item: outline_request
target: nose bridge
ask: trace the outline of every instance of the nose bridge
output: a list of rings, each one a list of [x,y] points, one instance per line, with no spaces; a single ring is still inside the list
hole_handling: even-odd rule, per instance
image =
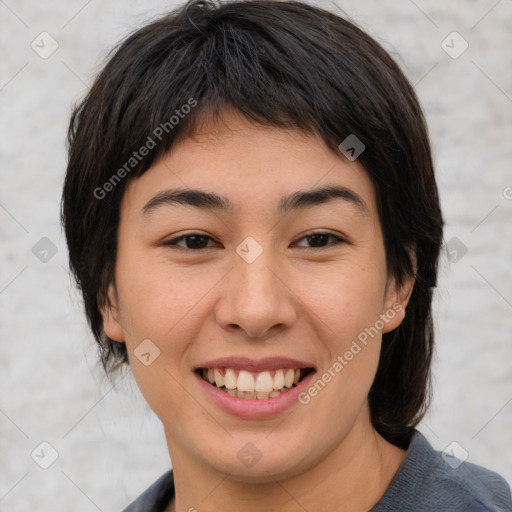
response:
[[[251,237],[247,237],[236,249],[233,264],[233,269],[220,305],[217,312],[217,321],[225,328],[232,328],[237,326],[245,331],[247,335],[253,338],[264,336],[269,330],[278,325],[289,325],[294,321],[296,313],[291,293],[284,284],[284,276],[278,277],[280,266],[277,253],[270,247],[264,247]]]
[[[240,284],[238,291],[240,298],[245,299],[241,303],[247,302],[249,306],[254,301],[261,301],[264,297],[266,304],[277,300],[281,295],[280,284],[271,268],[275,265],[275,258],[273,258],[268,250],[265,255],[260,255],[256,260],[249,263],[242,258],[236,265],[236,277]],[[260,304],[259,306],[260,310],[264,304]]]

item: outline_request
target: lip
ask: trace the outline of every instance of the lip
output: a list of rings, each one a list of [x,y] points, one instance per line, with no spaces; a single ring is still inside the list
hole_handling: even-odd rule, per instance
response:
[[[237,370],[245,370],[255,372],[259,372],[275,370],[286,368],[303,369],[311,368],[315,370],[317,369],[310,363],[286,357],[269,357],[257,360],[254,360],[247,357],[235,357],[231,356],[208,361],[197,365],[196,370],[206,368],[231,368]]]
[[[197,372],[195,375],[201,388],[205,393],[210,401],[223,411],[231,415],[236,416],[242,419],[262,419],[273,418],[294,406],[299,404],[298,396],[309,387],[312,380],[316,376],[316,371],[313,371],[306,375],[302,381],[288,391],[282,394],[278,397],[266,399],[246,399],[233,397],[206,381]],[[215,361],[216,366],[220,360]],[[308,369],[312,366],[304,366]],[[268,369],[267,365],[264,369]]]

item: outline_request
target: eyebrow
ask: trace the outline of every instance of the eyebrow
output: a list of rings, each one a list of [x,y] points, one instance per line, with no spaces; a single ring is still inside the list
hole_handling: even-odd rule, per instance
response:
[[[312,206],[325,204],[335,200],[340,200],[353,205],[363,214],[369,214],[369,208],[360,196],[348,188],[337,185],[333,185],[307,190],[297,191],[281,198],[278,204],[278,212],[282,214]],[[147,202],[142,209],[142,214],[148,214],[163,206],[184,205],[207,210],[214,210],[231,213],[234,209],[233,203],[227,198],[216,193],[195,189],[171,189],[160,192]]]

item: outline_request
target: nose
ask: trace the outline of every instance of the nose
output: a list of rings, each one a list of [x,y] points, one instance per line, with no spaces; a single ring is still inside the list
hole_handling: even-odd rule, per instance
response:
[[[284,330],[292,325],[297,319],[298,303],[297,299],[287,283],[286,272],[283,264],[279,265],[276,259],[272,257],[270,250],[265,250],[255,261],[249,262],[237,254],[234,255],[234,266],[223,281],[220,290],[220,297],[216,309],[216,320],[221,327],[232,334],[238,331],[246,337],[253,339],[267,338],[275,334],[279,329]]]

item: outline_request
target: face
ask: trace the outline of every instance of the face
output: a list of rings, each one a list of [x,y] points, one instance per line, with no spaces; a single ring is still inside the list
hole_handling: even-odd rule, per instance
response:
[[[250,124],[233,113],[224,112],[225,123],[209,130],[205,127],[192,139],[183,140],[141,177],[130,181],[122,199],[114,285],[108,290],[112,306],[103,309],[105,331],[110,338],[126,344],[134,377],[148,403],[163,423],[173,464],[189,462],[244,481],[263,482],[269,476],[285,478],[304,472],[365,434],[371,428],[367,398],[378,364],[382,333],[395,329],[401,321],[411,283],[399,289],[387,274],[383,240],[372,182],[358,161],[349,162],[331,152],[318,137]]]

